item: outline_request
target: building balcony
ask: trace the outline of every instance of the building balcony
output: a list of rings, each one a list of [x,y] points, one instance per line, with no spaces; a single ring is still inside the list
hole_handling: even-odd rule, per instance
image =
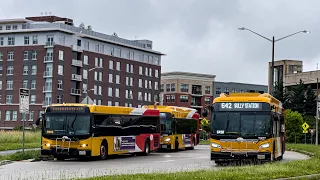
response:
[[[55,43],[52,41],[47,41],[44,46],[44,48],[53,48]]]
[[[80,47],[82,46],[72,45],[71,46],[72,50],[78,52],[83,52],[82,48]]]
[[[202,96],[203,95],[201,90],[192,90],[191,95],[196,96]]]
[[[75,66],[82,67],[83,65],[82,66],[82,61],[80,60],[72,59],[72,65]]]
[[[45,56],[44,59],[44,63],[49,63],[53,62],[53,56]]]
[[[43,77],[46,78],[52,78],[53,76],[53,75],[52,71],[44,71],[44,73]]]
[[[72,74],[71,80],[78,81],[82,81],[82,76],[77,74]]]
[[[52,92],[52,86],[43,86],[43,91],[44,93],[48,92]]]
[[[71,88],[71,90],[70,94],[73,95],[81,96],[81,89],[79,89]]]

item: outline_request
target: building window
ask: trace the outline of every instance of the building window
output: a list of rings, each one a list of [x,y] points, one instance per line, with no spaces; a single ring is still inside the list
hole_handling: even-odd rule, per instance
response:
[[[8,121],[12,120],[11,119],[11,111],[6,111],[6,116],[5,120]]]
[[[8,45],[15,45],[15,37],[8,37]]]
[[[3,46],[4,44],[4,37],[0,37],[0,46]]]
[[[94,94],[97,95],[97,85],[94,85]]]
[[[189,85],[187,84],[181,84],[180,91],[183,92],[189,92]]]
[[[164,84],[161,84],[160,91],[160,92],[164,92]]]
[[[64,60],[64,51],[60,50],[59,51],[59,60]]]
[[[113,83],[113,74],[109,74],[109,83]]]
[[[171,102],[173,102],[174,104],[175,100],[175,95],[171,95]]]
[[[84,64],[87,65],[88,65],[88,56],[86,55],[84,55]]]
[[[7,83],[7,88],[5,89],[9,90],[12,90],[13,88],[13,81],[12,80],[8,80]]]
[[[113,70],[113,61],[111,60],[109,60],[109,69],[112,70]]]
[[[36,95],[31,95],[30,103],[33,104],[37,103],[36,102]]]
[[[63,81],[62,80],[58,80],[58,87],[56,87],[60,90],[64,89],[63,88]]]
[[[98,86],[98,95],[102,95],[102,87],[100,86]]]
[[[141,66],[139,66],[139,75],[143,75],[143,67]]]
[[[121,66],[120,62],[116,62],[116,69],[117,71],[121,71]]]
[[[170,95],[166,95],[166,102],[170,102]]]
[[[148,68],[146,66],[145,71],[145,76],[148,76]]]
[[[29,51],[24,51],[24,60],[28,60],[29,58]]]
[[[108,106],[112,106],[112,101],[108,101]]]
[[[101,72],[99,72],[99,81],[101,81],[102,83],[103,79],[103,73]]]
[[[99,63],[99,67],[103,67],[103,59],[102,58],[98,59],[100,60]]]
[[[18,112],[16,111],[12,111],[12,120],[15,121],[17,120],[17,116]]]
[[[34,117],[34,111],[30,111],[29,114],[29,121],[33,121]]]
[[[115,91],[115,97],[120,97],[120,92],[119,88],[116,88]]]
[[[98,72],[95,71],[94,74],[94,80],[97,81],[98,81]]]
[[[139,87],[142,88],[143,87],[142,80],[143,79],[139,79]]]
[[[118,75],[116,75],[116,84],[120,84],[120,76]]]
[[[148,80],[145,80],[145,87],[147,90],[148,86]]]
[[[7,69],[7,75],[13,75],[13,66],[8,66]]]
[[[28,88],[28,80],[23,80],[23,88],[29,89]]]
[[[115,106],[119,106],[119,102],[115,102]]]
[[[149,68],[149,76],[152,77],[152,68]]]
[[[229,87],[226,87],[224,93],[229,94]]]
[[[38,44],[38,36],[36,35],[34,36],[33,37],[33,44]]]
[[[188,96],[186,95],[181,95],[180,98],[180,102],[185,103],[189,102],[188,101]]]
[[[12,104],[12,95],[7,95],[6,98],[6,104]]]
[[[216,87],[216,93],[217,95],[221,94],[221,87]]]
[[[28,66],[23,66],[23,75],[28,75]]]
[[[14,52],[12,51],[8,51],[8,59],[7,57],[8,61],[13,61],[14,59]]]
[[[88,70],[85,70],[84,68],[83,73],[83,79],[87,79],[88,77]]]
[[[171,86],[171,90],[173,93],[176,89],[175,83],[172,83]]]
[[[36,89],[36,80],[31,80],[31,89]]]
[[[12,29],[15,30],[17,30],[18,26],[16,25],[12,25]]]
[[[211,104],[211,101],[210,103],[211,99],[210,97],[206,97],[205,100],[205,104]]]
[[[158,90],[158,82],[155,82],[154,87],[155,85],[155,90]]]
[[[24,36],[24,43],[25,45],[29,45],[29,36]]]
[[[143,100],[142,92],[138,92],[138,100],[141,101]]]
[[[166,91],[169,92],[170,92],[170,87],[171,85],[170,84],[166,84]]]
[[[37,66],[36,65],[32,65],[32,73],[30,74],[35,75],[36,75],[37,71]]]
[[[211,92],[211,87],[210,86],[206,86],[205,89],[205,94],[210,94]]]
[[[37,51],[35,50],[33,51],[32,52],[32,60],[37,60]]]
[[[57,98],[57,103],[61,103],[59,104],[63,103],[62,99],[62,95],[58,95]]]
[[[63,66],[62,65],[58,65],[58,75],[63,75]]]
[[[0,61],[3,61],[3,54],[4,53],[0,52]]]
[[[112,88],[110,86],[108,89],[108,96],[111,97],[112,97],[113,92],[112,94]]]
[[[6,30],[11,30],[11,25],[6,25]]]
[[[157,70],[155,70],[155,77],[158,78],[159,76],[159,71]]]

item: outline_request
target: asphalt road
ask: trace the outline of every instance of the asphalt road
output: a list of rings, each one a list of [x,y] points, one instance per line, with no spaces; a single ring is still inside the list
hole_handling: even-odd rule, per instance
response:
[[[51,179],[63,179],[83,177],[88,177],[105,175],[118,174],[152,173],[153,172],[169,172],[186,171],[202,169],[218,169],[224,167],[218,167],[214,162],[209,160],[209,146],[205,145],[199,145],[193,150],[188,150],[176,152],[161,152],[153,153],[149,156],[121,156],[103,161],[102,160],[90,161],[69,160],[63,161],[51,161],[29,162],[16,162],[8,165],[0,166],[0,180],[29,179],[27,180],[44,179],[48,180]],[[308,156],[294,152],[286,151],[283,161],[300,160],[309,158]]]

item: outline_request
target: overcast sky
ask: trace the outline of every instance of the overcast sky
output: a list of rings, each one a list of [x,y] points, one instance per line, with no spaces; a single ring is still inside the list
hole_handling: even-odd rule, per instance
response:
[[[275,59],[295,59],[304,61],[304,71],[316,70],[316,63],[320,62],[320,34],[320,0],[299,1],[295,0],[184,0],[69,0],[0,0],[0,18],[14,18],[30,16],[38,16],[42,12],[50,12],[54,15],[72,18],[77,26],[83,21],[86,25],[92,25],[93,30],[109,34],[115,32],[121,37],[131,39],[148,39],[153,41],[153,49],[168,54],[162,58],[162,72],[177,71],[185,71],[212,74],[216,75],[216,81],[227,81],[262,84],[267,85],[267,73],[268,61],[271,61],[272,43],[248,31],[239,31],[237,27],[245,27],[261,34],[269,38],[273,36],[277,39],[301,30],[309,30],[309,34],[302,33],[275,43]]]

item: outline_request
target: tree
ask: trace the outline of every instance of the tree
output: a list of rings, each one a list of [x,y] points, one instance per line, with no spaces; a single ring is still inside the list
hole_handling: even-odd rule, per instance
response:
[[[279,100],[279,101],[283,102],[285,101],[284,96],[284,90],[283,81],[281,80],[277,82],[276,83],[274,89],[273,96]]]
[[[93,26],[89,25],[87,26],[87,30],[92,31],[92,27]]]
[[[80,28],[85,29],[85,26],[83,22],[81,22],[79,26]]]
[[[310,85],[309,85],[306,90],[306,94],[305,96],[306,96],[304,109],[305,113],[303,114],[306,115],[315,116],[316,114],[316,98],[317,98]]]
[[[300,81],[298,85],[294,87],[293,88],[293,93],[291,99],[291,106],[292,111],[296,111],[302,114],[304,114],[305,98],[305,87],[303,82],[300,78]]]
[[[303,125],[304,121],[301,114],[296,111],[293,111],[289,109],[287,109],[286,111],[285,109],[285,114],[286,120],[285,124],[286,134],[286,141],[290,143],[295,142],[295,143],[299,143],[303,134],[302,123]]]

